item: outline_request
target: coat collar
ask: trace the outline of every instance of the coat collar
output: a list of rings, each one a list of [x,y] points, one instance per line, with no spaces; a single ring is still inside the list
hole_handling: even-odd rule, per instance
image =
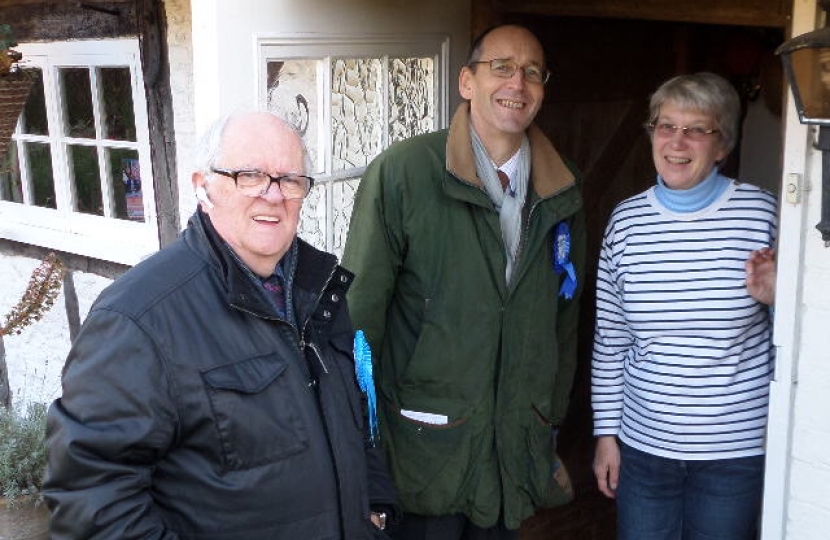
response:
[[[208,216],[198,209],[190,219],[186,236],[194,235],[194,241],[186,242],[215,268],[225,286],[229,304],[259,317],[272,319],[277,318],[275,310],[265,297],[261,289],[245,271],[213,226]],[[294,308],[298,323],[302,324],[317,309],[327,289],[337,288],[340,297],[344,297],[354,275],[337,265],[337,260],[334,255],[318,250],[297,237],[297,259],[293,287]],[[313,299],[312,304],[308,303],[308,299]]]
[[[534,123],[526,130],[531,148],[531,174],[530,183],[539,198],[547,198],[575,184],[575,177],[550,141]],[[451,122],[446,145],[446,169],[458,178],[484,190],[483,183],[477,173],[470,132],[470,104],[466,102],[459,106]]]

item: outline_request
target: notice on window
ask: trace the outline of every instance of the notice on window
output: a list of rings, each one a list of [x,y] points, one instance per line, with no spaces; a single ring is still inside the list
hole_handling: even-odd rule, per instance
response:
[[[127,218],[128,220],[144,222],[144,210],[139,161],[138,159],[132,159],[126,158],[122,160],[122,179],[124,183]]]

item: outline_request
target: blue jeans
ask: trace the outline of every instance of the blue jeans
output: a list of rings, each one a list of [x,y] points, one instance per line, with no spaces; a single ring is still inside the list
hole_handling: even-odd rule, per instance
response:
[[[762,501],[764,456],[744,458],[700,461],[668,459],[642,452],[621,443],[621,468],[617,495],[617,540],[748,540],[756,538],[756,530]]]

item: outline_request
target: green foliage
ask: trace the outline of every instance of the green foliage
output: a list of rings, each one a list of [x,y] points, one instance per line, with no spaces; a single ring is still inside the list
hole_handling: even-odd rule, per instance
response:
[[[0,407],[0,494],[12,503],[19,497],[39,497],[41,485],[46,463],[45,431],[47,406],[41,403],[30,404],[25,413],[11,409]]]
[[[0,24],[0,52],[13,47],[18,46],[14,39],[13,33],[10,25],[6,24]]]

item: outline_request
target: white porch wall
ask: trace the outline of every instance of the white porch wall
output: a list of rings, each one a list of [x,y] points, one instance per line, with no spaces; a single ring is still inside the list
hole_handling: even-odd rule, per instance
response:
[[[830,247],[825,247],[815,226],[820,219],[822,178],[821,169],[821,153],[812,148],[816,130],[799,124],[789,91],[784,156],[784,179],[788,173],[801,174],[806,189],[799,204],[782,203],[779,257],[778,298],[776,304],[775,341],[778,348],[776,379],[772,386],[768,443],[763,540],[818,540],[827,538],[827,524],[830,520],[830,418],[827,412],[830,399],[830,355],[826,339],[830,326]],[[792,36],[807,33],[823,23],[817,16],[816,0],[793,0]]]
[[[830,330],[830,247],[825,247],[814,225],[820,221],[821,191],[821,153],[810,148],[808,158],[808,174],[812,187],[807,200],[804,247],[800,348],[793,414],[789,504],[786,539],[827,539],[827,524],[830,520],[830,419],[830,355],[827,338]]]

